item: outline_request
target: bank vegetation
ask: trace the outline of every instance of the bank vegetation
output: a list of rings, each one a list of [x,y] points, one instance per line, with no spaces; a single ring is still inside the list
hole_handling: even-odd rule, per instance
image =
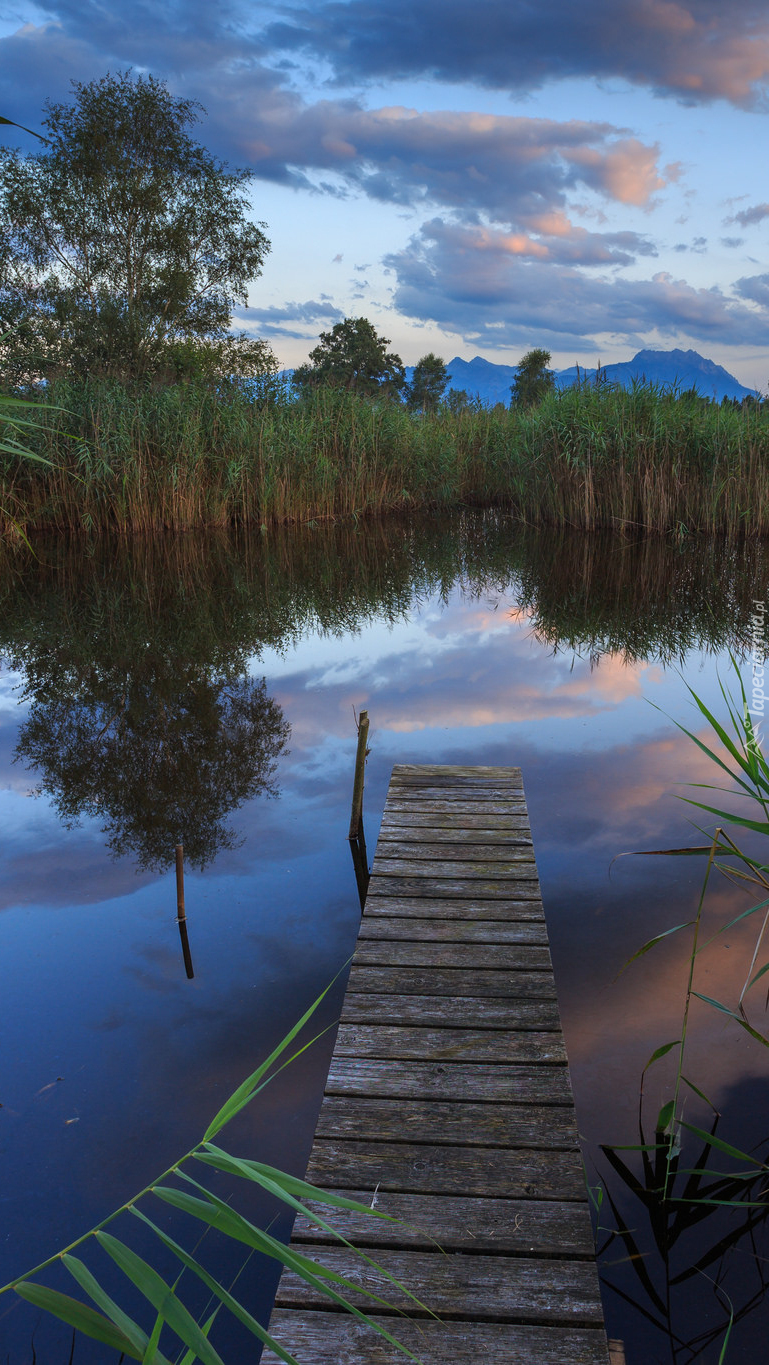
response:
[[[526,522],[624,530],[632,534],[713,533],[736,537],[769,535],[769,415],[764,404],[715,405],[693,394],[677,395],[639,384],[632,391],[591,384],[548,394],[536,408],[485,408],[478,404],[415,413],[397,399],[377,400],[321,387],[298,396],[272,378],[254,387],[244,383],[125,386],[112,381],[54,381],[40,404],[40,426],[26,433],[27,444],[51,465],[6,455],[0,468],[0,504],[3,534],[118,532],[124,534],[255,523],[262,525],[372,516],[399,510],[456,508],[465,505],[507,507]]]

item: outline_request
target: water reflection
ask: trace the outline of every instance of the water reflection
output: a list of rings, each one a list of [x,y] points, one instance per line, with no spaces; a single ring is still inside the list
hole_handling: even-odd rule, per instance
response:
[[[769,1267],[760,1253],[760,1235],[769,1215],[766,1197],[766,1140],[757,1146],[752,1164],[738,1158],[730,1143],[721,1147],[720,1118],[715,1115],[704,1140],[695,1141],[686,1132],[668,1140],[659,1131],[650,1136],[639,1122],[638,1151],[602,1147],[608,1166],[600,1183],[604,1204],[598,1214],[598,1250],[603,1284],[634,1311],[632,1335],[634,1353],[640,1360],[644,1341],[650,1358],[663,1359],[658,1343],[665,1340],[669,1365],[686,1365],[695,1360],[729,1359],[729,1337],[763,1299],[769,1282]]]
[[[22,674],[29,708],[15,755],[33,770],[67,828],[88,816],[100,821],[113,856],[132,855],[143,870],[171,866],[175,844],[182,842],[189,865],[201,869],[238,840],[227,816],[258,793],[272,793],[276,760],[285,749],[289,728],[262,680],[248,675],[247,660],[267,646],[285,648],[312,627],[336,635],[353,633],[368,621],[404,619],[431,594],[446,600],[457,586],[467,601],[494,605],[513,595],[538,641],[597,659],[609,652],[631,660],[680,660],[690,648],[729,649],[739,656],[749,650],[752,601],[765,595],[769,558],[763,543],[735,547],[708,540],[680,546],[556,532],[541,537],[501,515],[465,516],[442,522],[402,522],[255,537],[218,535],[97,548],[84,562],[80,548],[56,545],[8,565],[0,607],[0,650]],[[453,698],[466,717],[469,697],[451,680]]]
[[[31,703],[16,746],[16,757],[40,776],[39,792],[49,797],[65,826],[71,828],[85,816],[100,821],[112,856],[132,855],[141,869],[154,870],[173,865],[175,845],[183,844],[188,865],[201,870],[223,849],[233,849],[237,837],[227,817],[255,794],[271,794],[277,759],[284,750],[290,730],[276,702],[268,696],[264,680],[251,679],[244,670],[244,642],[224,612],[217,614],[216,583],[198,579],[199,592],[189,593],[189,568],[200,563],[198,553],[189,564],[154,556],[142,564],[124,554],[121,565],[93,560],[86,575],[74,575],[66,562],[48,566],[34,592],[23,579],[5,597],[0,649],[24,675],[22,699]]]
[[[189,537],[105,548],[37,547],[37,560],[20,555],[0,573],[0,651],[19,667],[28,708],[16,746],[64,818],[98,820],[123,863],[102,866],[90,832],[76,838],[44,825],[44,803],[23,803],[21,763],[8,772],[2,861],[6,909],[0,920],[8,1066],[0,1120],[8,1133],[9,1209],[8,1274],[36,1261],[130,1193],[187,1147],[222,1100],[347,959],[358,927],[357,896],[346,843],[355,734],[351,705],[370,709],[374,737],[366,795],[371,850],[392,762],[520,762],[524,768],[580,1116],[598,1141],[633,1141],[626,1122],[628,1083],[679,1009],[680,963],[640,965],[612,998],[608,981],[640,942],[667,926],[688,893],[684,870],[608,866],[618,851],[681,842],[671,790],[678,780],[703,780],[696,751],[640,700],[645,691],[672,713],[684,688],[656,665],[725,650],[748,652],[753,601],[766,595],[769,567],[763,545],[633,543],[551,532],[536,536],[504,516],[466,515],[451,519],[295,530],[284,534]],[[272,1099],[258,1136],[263,1159],[300,1165],[310,1143],[324,1076],[309,1069],[285,1073],[289,1103]],[[192,869],[225,852],[203,877],[190,877],[188,899],[196,975],[188,984],[180,967],[171,878],[131,877],[131,863],[169,868],[179,842]],[[764,1134],[769,1103],[755,1104],[754,1079],[765,1062],[724,1048],[712,1025],[695,1043],[695,1076],[751,1076],[741,1113],[759,1108]],[[30,1219],[41,1172],[50,1173],[55,1217]],[[12,1100],[66,1075],[43,1114]],[[241,800],[280,785],[280,801],[238,807]],[[660,1356],[644,1340],[629,1365],[647,1365]],[[66,1202],[72,1189],[89,1191],[85,1212]],[[120,932],[106,909],[121,898]],[[754,1365],[747,1347],[734,1360]],[[245,851],[227,853],[246,834]]]

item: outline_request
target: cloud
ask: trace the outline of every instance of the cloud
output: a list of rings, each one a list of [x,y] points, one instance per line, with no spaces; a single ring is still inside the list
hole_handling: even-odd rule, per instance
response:
[[[728,223],[736,222],[744,228],[758,224],[769,215],[769,203],[761,203],[739,212],[732,217],[725,220]]]
[[[317,322],[333,324],[342,320],[344,314],[328,300],[308,300],[303,303],[291,302],[281,307],[273,306],[261,308],[236,309],[234,316],[246,324],[258,327],[260,335],[302,339],[317,335]]]
[[[373,199],[414,208],[427,204],[465,212],[484,212],[500,221],[526,223],[563,208],[574,190],[588,188],[607,199],[632,207],[649,207],[655,194],[676,176],[675,168],[658,169],[658,146],[645,144],[610,124],[443,111],[423,112],[401,106],[367,109],[353,99],[306,102],[294,92],[262,85],[255,91],[250,74],[216,94],[215,120],[241,130],[238,153],[262,177],[306,187],[330,187],[317,176],[337,176],[336,193],[359,191]]]
[[[740,280],[734,289],[751,307],[715,288],[697,289],[663,271],[646,280],[613,279],[603,274],[595,279],[563,259],[542,259],[511,248],[509,235],[498,229],[482,229],[437,218],[424,224],[405,249],[386,258],[386,264],[395,276],[394,305],[407,316],[435,322],[470,341],[493,346],[543,344],[554,349],[579,345],[589,347],[595,334],[610,334],[631,344],[653,329],[669,337],[684,336],[711,342],[766,345],[769,341],[769,275]]]
[[[750,277],[744,277],[736,282],[735,289],[740,296],[753,302],[768,310],[769,310],[769,274],[762,274]]]
[[[326,4],[286,7],[285,17],[265,28],[266,39],[285,50],[309,52],[330,62],[338,80],[354,83],[384,78],[425,77],[515,91],[537,89],[552,81],[577,77],[620,78],[689,103],[723,98],[745,108],[764,104],[769,73],[769,15],[762,0],[732,0],[728,7],[709,0],[599,0],[581,6],[572,0],[542,0],[535,6],[520,0],[422,0],[361,0],[331,0]]]
[[[464,213],[484,213],[500,221],[526,226],[544,214],[563,209],[577,187],[630,207],[645,207],[677,173],[676,167],[658,168],[659,149],[608,123],[443,111],[422,112],[400,106],[367,109],[354,97],[309,101],[287,84],[288,73],[265,65],[261,47],[253,40],[238,48],[225,22],[215,25],[208,10],[193,5],[176,31],[167,22],[175,7],[161,11],[156,31],[128,28],[106,9],[63,4],[60,22],[26,27],[0,42],[3,106],[37,122],[40,110],[28,108],[30,88],[41,101],[40,73],[45,70],[46,95],[69,96],[62,73],[90,80],[116,60],[164,75],[174,92],[196,97],[209,111],[201,136],[221,156],[250,165],[259,178],[341,197],[358,191],[373,199],[414,208],[425,204]],[[147,36],[146,50],[138,40]]]

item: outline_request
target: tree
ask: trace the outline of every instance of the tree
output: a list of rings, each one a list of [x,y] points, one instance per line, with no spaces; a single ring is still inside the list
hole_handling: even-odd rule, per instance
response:
[[[302,390],[314,389],[324,385],[370,397],[399,395],[405,386],[404,365],[398,355],[387,351],[390,341],[379,334],[366,318],[346,318],[329,332],[320,334],[319,345],[310,352],[310,364],[298,367],[294,372],[293,381]]]
[[[451,378],[444,361],[433,353],[428,353],[419,360],[414,368],[411,382],[407,387],[406,405],[413,411],[432,411],[437,407]]]
[[[526,353],[518,364],[515,379],[511,389],[511,403],[512,407],[529,408],[538,405],[554,387],[554,373],[548,367],[552,354],[545,349],[536,348]]]
[[[0,151],[0,317],[6,382],[16,383],[56,372],[99,373],[127,380],[142,379],[161,370],[170,349],[182,343],[216,344],[228,336],[233,304],[246,302],[248,282],[258,276],[270,244],[261,225],[249,221],[245,189],[253,173],[229,168],[193,139],[189,131],[203,111],[197,103],[171,95],[162,81],[125,72],[86,84],[74,83],[72,104],[46,104],[46,150],[28,157],[13,150]]]

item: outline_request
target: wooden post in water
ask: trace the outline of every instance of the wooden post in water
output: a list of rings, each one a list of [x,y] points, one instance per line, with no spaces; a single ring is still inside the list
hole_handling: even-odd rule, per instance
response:
[[[348,835],[361,908],[364,907],[370,877],[369,873],[363,821],[363,803],[365,764],[369,723],[368,714],[365,710],[360,713],[358,725],[358,735],[350,826]]]
[[[177,902],[177,915],[179,922],[185,920],[186,916],[185,910],[184,887],[184,874],[183,845],[176,845],[175,854],[176,878]]]
[[[183,957],[186,973],[188,979],[194,979],[194,972],[186,922],[184,887],[184,870],[183,845],[177,845],[175,851],[176,882],[177,900],[177,921],[179,928]]]
[[[368,713],[364,709],[360,714],[358,725],[358,739],[355,768],[351,818],[348,839],[353,840],[359,838],[362,821],[362,812],[364,785],[364,775],[369,725]]]

